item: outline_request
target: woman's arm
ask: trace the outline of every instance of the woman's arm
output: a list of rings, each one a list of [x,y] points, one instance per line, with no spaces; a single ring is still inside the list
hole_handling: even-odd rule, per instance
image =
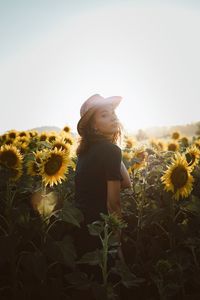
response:
[[[122,190],[124,188],[130,188],[131,186],[131,182],[129,174],[122,160],[121,165],[121,174],[123,178],[123,180],[121,182],[121,186]]]

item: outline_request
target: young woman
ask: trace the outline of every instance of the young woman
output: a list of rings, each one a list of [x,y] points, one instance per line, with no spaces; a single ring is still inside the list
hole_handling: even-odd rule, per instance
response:
[[[125,166],[122,161],[121,149],[117,146],[117,142],[121,134],[121,126],[115,113],[115,109],[123,98],[116,96],[105,98],[98,94],[94,94],[81,105],[80,113],[81,117],[78,123],[77,128],[78,132],[81,137],[80,143],[77,149],[77,161],[75,177],[75,205],[83,212],[84,218],[84,224],[82,224],[82,231],[79,237],[79,243],[78,247],[81,254],[92,251],[101,246],[99,240],[93,236],[89,236],[87,224],[100,219],[100,212],[107,214],[115,212],[121,218],[120,193],[120,189],[132,187],[129,175]]]

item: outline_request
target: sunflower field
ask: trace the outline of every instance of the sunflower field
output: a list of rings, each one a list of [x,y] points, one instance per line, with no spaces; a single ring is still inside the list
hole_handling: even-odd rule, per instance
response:
[[[73,300],[86,299],[90,300],[125,299],[149,300],[186,299],[200,299],[200,136],[184,137],[178,132],[173,132],[169,139],[148,139],[143,143],[130,136],[125,136],[122,147],[122,158],[131,176],[132,188],[121,191],[122,220],[113,214],[107,215],[101,214],[101,220],[88,225],[88,232],[100,239],[102,247],[79,258],[73,236],[80,230],[83,215],[74,205],[74,178],[75,172],[77,139],[72,135],[69,127],[65,126],[60,132],[19,131],[11,130],[0,136],[0,300],[18,299],[23,300],[44,299]],[[80,265],[96,266],[99,270],[100,276],[98,281],[81,270]],[[115,236],[116,230],[122,230],[122,249],[124,260],[117,256],[118,246]],[[110,266],[108,262],[110,256],[115,264]]]

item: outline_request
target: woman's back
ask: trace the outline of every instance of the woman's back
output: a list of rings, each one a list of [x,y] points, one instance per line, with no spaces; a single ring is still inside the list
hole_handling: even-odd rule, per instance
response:
[[[121,180],[122,178],[120,171],[121,161],[121,149],[116,145],[107,140],[101,140],[91,145],[87,152],[79,155],[76,167],[75,182],[75,203],[77,207],[81,209],[84,215],[86,224],[99,219],[99,212],[108,213],[107,206],[107,180]]]

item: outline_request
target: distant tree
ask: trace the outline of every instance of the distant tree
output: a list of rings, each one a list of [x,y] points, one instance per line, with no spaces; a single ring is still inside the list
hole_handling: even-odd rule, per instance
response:
[[[139,129],[137,134],[136,135],[137,140],[140,141],[147,139],[148,137],[144,130],[140,129]]]

